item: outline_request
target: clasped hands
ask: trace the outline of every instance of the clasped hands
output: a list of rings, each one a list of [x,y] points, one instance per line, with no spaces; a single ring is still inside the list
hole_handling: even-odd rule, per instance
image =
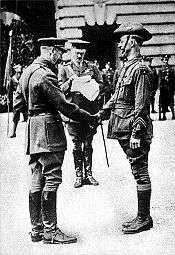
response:
[[[104,119],[103,117],[103,113],[104,112],[100,111],[99,112],[93,115],[91,115],[92,117],[92,128],[96,128],[95,129],[101,124],[102,124],[102,120]],[[136,137],[131,136],[130,141],[130,147],[131,149],[135,149],[140,148],[141,144],[141,140],[138,138],[134,138]]]

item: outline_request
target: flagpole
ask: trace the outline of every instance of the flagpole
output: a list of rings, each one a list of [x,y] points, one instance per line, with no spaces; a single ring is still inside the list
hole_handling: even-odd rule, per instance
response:
[[[7,105],[8,109],[7,124],[7,136],[8,138],[9,130],[9,117],[10,103],[9,98],[10,82],[11,67],[12,61],[12,29],[9,33],[10,40],[9,45],[8,53],[6,63],[5,71],[4,82],[3,86],[6,88],[7,92]]]

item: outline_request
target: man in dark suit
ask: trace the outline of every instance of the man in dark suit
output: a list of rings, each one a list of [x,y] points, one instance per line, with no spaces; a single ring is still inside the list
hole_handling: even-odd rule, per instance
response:
[[[54,38],[42,38],[38,40],[40,45],[41,54],[30,66],[26,68],[21,77],[16,97],[15,110],[19,111],[27,105],[29,116],[27,127],[26,140],[26,154],[30,155],[29,164],[31,168],[31,185],[29,195],[29,206],[32,229],[31,236],[32,241],[35,242],[43,240],[44,243],[72,243],[77,241],[76,237],[69,236],[63,233],[57,226],[56,200],[57,190],[62,181],[62,173],[61,169],[67,144],[62,122],[59,111],[72,119],[91,124],[97,121],[97,117],[92,116],[87,112],[80,109],[77,105],[67,102],[64,95],[58,87],[57,70],[56,66],[61,60],[62,54],[65,50],[63,46],[66,40]]]

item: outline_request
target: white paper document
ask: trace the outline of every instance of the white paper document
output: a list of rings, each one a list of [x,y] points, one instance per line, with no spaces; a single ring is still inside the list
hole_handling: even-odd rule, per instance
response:
[[[85,75],[87,76],[78,77],[74,79],[72,83],[71,92],[79,92],[83,95],[90,101],[94,101],[97,97],[99,94],[99,85],[93,78],[92,80],[90,75]]]

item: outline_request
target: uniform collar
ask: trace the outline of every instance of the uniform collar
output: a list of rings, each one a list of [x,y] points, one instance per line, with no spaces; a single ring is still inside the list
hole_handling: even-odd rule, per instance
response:
[[[15,82],[18,83],[19,83],[19,81],[16,77],[15,75],[12,77]]]
[[[136,57],[132,59],[125,62],[127,63],[123,64],[126,66],[129,66],[139,61],[140,57]]]
[[[51,71],[57,74],[58,70],[54,64],[53,64],[48,60],[40,56],[38,57],[34,60],[34,62],[35,64],[40,63],[38,64],[42,64],[48,68],[52,70]]]

